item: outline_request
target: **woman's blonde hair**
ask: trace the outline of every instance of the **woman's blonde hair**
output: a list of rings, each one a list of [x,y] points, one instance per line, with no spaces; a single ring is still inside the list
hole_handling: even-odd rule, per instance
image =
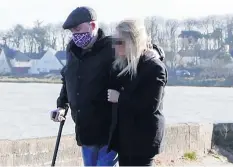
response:
[[[116,32],[121,36],[124,41],[125,47],[126,52],[125,57],[119,56],[116,55],[116,59],[113,63],[113,67],[119,69],[121,72],[117,75],[119,76],[125,73],[130,73],[131,77],[136,75],[137,73],[137,67],[139,60],[140,57],[147,48],[148,40],[146,30],[144,24],[144,23],[139,20],[133,19],[129,20],[124,20],[119,23],[116,27]]]

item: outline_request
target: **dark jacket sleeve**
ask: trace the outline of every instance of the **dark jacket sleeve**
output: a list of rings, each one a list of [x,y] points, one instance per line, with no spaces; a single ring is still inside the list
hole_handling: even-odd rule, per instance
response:
[[[119,72],[114,69],[111,69],[110,72],[110,78],[109,85],[109,89],[111,89],[115,90],[120,91],[121,86],[120,81],[117,75],[118,75]]]
[[[64,109],[68,108],[68,100],[66,87],[65,76],[65,71],[67,67],[68,62],[70,62],[70,56],[69,52],[72,44],[73,42],[74,41],[70,40],[66,48],[66,64],[62,69],[60,73],[61,73],[62,79],[61,77],[62,85],[61,90],[58,98],[57,99],[57,108],[60,107],[60,108],[64,108]]]
[[[57,108],[60,107],[60,108],[64,108],[64,109],[68,107],[67,102],[68,104],[68,101],[66,87],[64,72],[66,67],[65,65],[61,71],[62,80],[61,78],[62,82],[62,86],[59,97],[58,96],[57,103]]]
[[[138,114],[148,111],[152,111],[150,110],[153,109],[153,111],[157,111],[161,103],[164,91],[164,88],[167,82],[167,74],[165,66],[157,65],[156,66],[147,70],[140,79],[143,81],[140,81],[145,83],[141,84],[142,86],[135,88],[134,92],[138,92],[136,93],[131,95],[126,92],[122,91],[120,95],[118,101],[119,105],[124,105],[129,106],[130,110],[126,110],[129,112],[139,113]]]

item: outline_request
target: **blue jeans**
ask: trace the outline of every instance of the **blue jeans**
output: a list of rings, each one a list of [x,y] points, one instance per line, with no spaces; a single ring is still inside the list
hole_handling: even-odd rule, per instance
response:
[[[107,150],[108,146],[97,146],[93,145],[95,146],[82,146],[82,155],[84,163],[84,166],[115,166],[118,160],[118,157],[116,152],[112,151],[108,153],[107,154]]]

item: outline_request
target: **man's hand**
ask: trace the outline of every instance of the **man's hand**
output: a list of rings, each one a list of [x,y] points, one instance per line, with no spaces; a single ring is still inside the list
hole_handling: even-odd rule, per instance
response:
[[[61,108],[57,108],[57,109],[50,112],[50,116],[51,120],[53,120],[55,122],[60,122],[64,120],[65,120],[65,109]]]
[[[120,93],[118,91],[110,89],[108,89],[108,101],[113,103],[117,103],[118,101],[118,100]]]

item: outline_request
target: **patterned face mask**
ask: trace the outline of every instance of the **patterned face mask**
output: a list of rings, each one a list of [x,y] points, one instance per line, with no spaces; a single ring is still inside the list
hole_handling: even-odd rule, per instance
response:
[[[93,37],[93,36],[90,32],[86,32],[84,33],[74,33],[72,37],[74,42],[78,47],[83,48],[87,46],[91,41]]]

